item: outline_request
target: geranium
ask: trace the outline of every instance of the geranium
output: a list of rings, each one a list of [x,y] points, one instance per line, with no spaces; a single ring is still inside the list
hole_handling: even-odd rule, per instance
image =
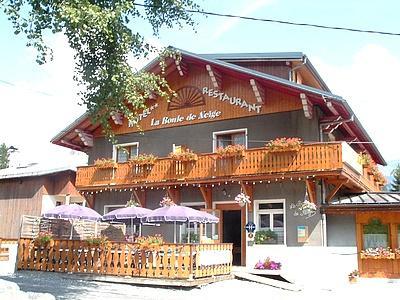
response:
[[[241,206],[243,206],[247,204],[250,204],[251,202],[250,197],[244,193],[243,192],[239,193],[235,198],[235,201]]]
[[[47,231],[41,231],[43,232],[39,232],[38,236],[34,239],[34,243],[37,245],[45,245],[49,243],[49,242],[53,240],[53,236],[51,232]]]
[[[263,261],[259,260],[256,264],[254,268],[256,269],[265,270],[280,270],[282,266],[280,262],[275,262],[268,257]]]
[[[96,159],[94,162],[94,164],[96,167],[105,169],[108,168],[114,168],[118,165],[116,163],[113,159],[101,158],[100,159]]]
[[[160,246],[164,243],[163,237],[159,234],[155,234],[154,236],[144,236],[138,237],[135,239],[135,243],[138,243],[140,248],[152,250]]]
[[[240,144],[236,144],[238,145],[229,145],[225,147],[219,147],[216,149],[216,153],[221,157],[243,157],[244,155],[245,146]]]
[[[361,258],[365,258],[384,259],[393,259],[395,258],[395,254],[390,247],[378,247],[374,248],[367,248],[366,250],[362,250],[361,253]]]
[[[170,158],[177,161],[197,161],[198,157],[193,151],[189,149],[185,149],[180,152],[171,152],[169,155]]]
[[[128,161],[132,164],[139,165],[154,165],[156,160],[157,160],[157,156],[156,156],[152,154],[140,154],[137,156],[133,157]]]
[[[273,151],[290,151],[299,150],[303,142],[300,138],[289,138],[281,137],[283,138],[278,138],[269,142],[265,145],[268,150]]]
[[[173,201],[169,196],[164,196],[162,200],[161,200],[159,204],[163,207],[164,206],[171,206],[176,205]]]

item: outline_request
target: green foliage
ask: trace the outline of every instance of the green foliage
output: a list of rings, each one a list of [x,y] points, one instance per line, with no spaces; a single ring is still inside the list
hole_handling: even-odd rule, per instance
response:
[[[368,224],[363,226],[363,230],[364,234],[388,234],[388,225],[386,225],[382,224],[380,220],[375,218],[373,220],[372,218]]]
[[[194,233],[190,233],[190,243],[198,243],[200,242],[200,238],[199,234]],[[187,234],[182,234],[181,237],[182,243],[188,243],[188,241]]]
[[[48,33],[62,33],[67,37],[70,47],[74,50],[76,63],[74,78],[81,88],[81,103],[87,107],[93,122],[101,123],[104,133],[115,142],[109,121],[110,116],[116,112],[122,113],[132,124],[137,124],[136,111],[145,108],[145,102],[152,93],[166,99],[172,92],[163,76],[142,72],[136,72],[128,65],[128,56],[132,55],[136,59],[146,57],[157,50],[145,40],[144,36],[139,33],[138,20],[145,20],[149,22],[153,30],[153,35],[158,36],[160,29],[164,27],[171,28],[175,25],[181,27],[186,24],[193,26],[194,22],[186,9],[200,9],[192,0],[144,0],[145,7],[136,5],[133,0],[0,0],[0,6],[13,24],[14,34],[24,34],[27,39],[27,46],[37,49],[37,63],[42,64],[52,58],[52,50],[44,43],[44,36]],[[170,57],[179,59],[179,54],[167,48],[160,55],[160,63],[162,71],[165,66],[164,60]]]
[[[391,191],[396,192],[400,192],[400,164],[398,164],[394,170],[392,172],[393,177],[394,177],[390,187]]]
[[[267,244],[276,243],[278,237],[276,233],[271,230],[267,229],[269,230],[265,230],[257,231],[256,230],[254,238],[255,244]]]
[[[9,147],[7,147],[5,143],[2,143],[0,146],[0,169],[8,168],[9,164],[9,155],[10,155],[9,151]]]

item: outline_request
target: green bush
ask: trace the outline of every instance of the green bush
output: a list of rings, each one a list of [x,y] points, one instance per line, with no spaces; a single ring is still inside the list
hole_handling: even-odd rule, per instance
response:
[[[267,244],[276,243],[278,237],[276,233],[271,230],[260,230],[262,231],[257,231],[255,234],[255,244]]]

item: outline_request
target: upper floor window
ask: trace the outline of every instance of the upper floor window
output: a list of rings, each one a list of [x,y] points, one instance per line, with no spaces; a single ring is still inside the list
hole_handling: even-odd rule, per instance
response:
[[[238,130],[233,130],[214,132],[213,135],[213,148],[214,152],[218,147],[225,147],[229,145],[244,145],[247,149],[247,129],[236,129]]]
[[[138,151],[139,143],[135,142],[137,143],[122,144],[116,145],[114,146],[114,150],[113,157],[116,162],[125,162],[129,160],[129,159],[138,155]]]

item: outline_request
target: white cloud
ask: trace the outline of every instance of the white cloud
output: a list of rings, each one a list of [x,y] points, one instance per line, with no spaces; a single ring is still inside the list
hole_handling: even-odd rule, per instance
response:
[[[381,46],[371,44],[363,47],[355,54],[350,65],[334,66],[320,59],[313,59],[317,69],[326,81],[328,85],[334,93],[340,95],[346,99],[386,160],[391,160],[400,159],[400,137],[398,124],[400,109],[400,97],[397,88],[399,82],[400,58]]]
[[[238,8],[233,14],[244,16],[250,16],[252,13],[265,6],[270,5],[275,1],[273,0],[246,0],[241,7]],[[229,31],[238,24],[241,20],[242,19],[236,18],[225,18],[224,20],[217,28],[213,34],[212,37],[213,40],[217,40],[219,38],[224,34]]]

